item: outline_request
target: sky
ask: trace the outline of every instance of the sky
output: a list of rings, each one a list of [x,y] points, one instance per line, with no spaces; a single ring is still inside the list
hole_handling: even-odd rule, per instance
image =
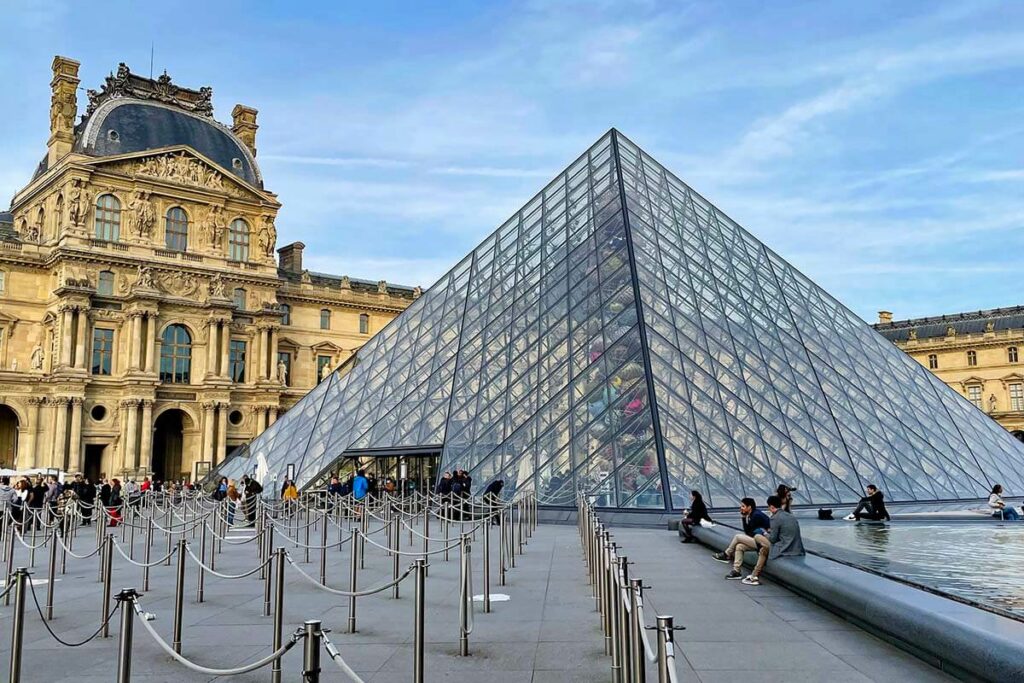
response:
[[[367,279],[428,287],[610,127],[616,127],[742,225],[869,322],[884,308],[898,319],[1024,304],[1019,253],[1024,242],[1024,3],[975,1],[656,2],[647,0],[514,2],[167,2],[163,3],[0,0],[5,27],[0,47],[0,206],[30,179],[48,138],[50,61],[55,53],[81,60],[80,113],[86,88],[95,88],[123,60],[138,74],[165,70],[182,86],[213,86],[216,117],[226,122],[236,102],[259,109],[258,158],[266,184],[282,200],[278,244],[304,241],[306,268]]]

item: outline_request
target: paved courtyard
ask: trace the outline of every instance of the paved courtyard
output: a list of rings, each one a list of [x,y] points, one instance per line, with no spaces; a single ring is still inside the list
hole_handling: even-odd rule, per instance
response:
[[[615,529],[613,534],[633,563],[632,572],[652,586],[647,603],[688,628],[677,635],[681,681],[769,682],[940,681],[947,677],[776,585],[749,588],[722,579],[724,565],[714,562],[704,547],[679,545],[674,534],[653,530]],[[496,537],[494,545],[493,593],[509,595],[508,601],[495,601],[490,615],[477,610],[468,658],[458,656],[458,555],[432,557],[427,585],[426,680],[553,683],[610,680],[610,659],[604,655],[598,615],[586,583],[575,526],[541,525],[509,573],[506,587],[498,586]],[[319,591],[290,567],[286,585],[285,634],[309,618],[321,618],[346,660],[365,681],[406,681],[412,674],[412,582],[407,580],[397,601],[386,593],[358,600],[358,633],[345,634],[349,600]],[[272,619],[262,616],[264,583],[255,577],[231,580],[207,576],[204,604],[196,603],[196,565],[188,560],[183,654],[208,667],[228,668],[258,659],[271,651]],[[111,639],[98,638],[76,649],[58,645],[46,631],[32,602],[28,603],[23,681],[57,680],[72,671],[76,682],[111,681],[116,671],[117,621],[112,622]],[[102,585],[97,582],[97,561],[68,558],[68,574],[58,577],[53,630],[67,642],[83,641],[99,627]],[[135,629],[133,681],[268,681],[269,669],[238,676],[217,678],[189,671],[164,654],[137,621]],[[155,627],[170,641],[175,566],[153,568],[150,591],[140,600],[146,610],[156,614]],[[256,549],[252,545],[226,546],[215,567],[223,573],[240,573],[256,565]],[[368,545],[366,569],[360,572],[359,588],[377,586],[390,580],[391,564],[381,551]],[[329,551],[328,584],[338,588],[347,587],[348,548]],[[113,588],[141,586],[141,571],[115,553]],[[0,662],[7,668],[12,607],[0,607]],[[301,667],[301,647],[296,647],[285,657],[283,681],[296,681]],[[46,552],[36,552],[36,593],[41,603],[45,602]],[[475,593],[481,593],[482,542],[474,543]],[[347,680],[324,654],[324,680]],[[318,575],[318,551],[311,552],[311,563],[301,565],[310,575]],[[74,551],[82,553],[91,537],[80,536]],[[163,554],[163,539],[154,542],[153,559]],[[304,553],[284,542],[298,563]],[[411,548],[403,535],[402,550],[419,549],[419,540]],[[27,553],[20,549],[17,564],[24,564]]]

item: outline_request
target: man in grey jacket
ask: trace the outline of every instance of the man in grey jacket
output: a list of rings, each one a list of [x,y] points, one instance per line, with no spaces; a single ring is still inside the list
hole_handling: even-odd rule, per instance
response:
[[[769,534],[770,548],[768,558],[769,563],[781,557],[793,557],[805,555],[800,529],[799,522],[793,514],[782,509],[782,501],[779,496],[773,495],[768,497],[767,502],[768,509],[771,515],[771,525]],[[747,585],[760,585],[758,567],[741,582]]]

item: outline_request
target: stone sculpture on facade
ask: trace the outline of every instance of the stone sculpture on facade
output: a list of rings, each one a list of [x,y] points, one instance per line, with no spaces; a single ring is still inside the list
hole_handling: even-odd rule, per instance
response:
[[[260,250],[268,257],[273,257],[277,234],[275,226],[273,221],[273,217],[269,215],[264,215],[262,225],[258,237]]]
[[[204,218],[200,226],[201,233],[204,241],[211,249],[220,249],[222,244],[225,227],[223,217],[223,208],[217,205],[213,205],[208,209]]]
[[[226,299],[225,284],[220,274],[219,273],[210,280],[208,288],[209,290],[209,297],[212,299]]]
[[[277,377],[278,381],[282,384],[287,385],[288,373],[287,365],[283,361],[279,361],[277,365]]]
[[[150,266],[144,265],[139,265],[137,278],[135,284],[135,289],[141,289],[156,290],[157,288],[152,269]]]
[[[84,223],[88,210],[88,201],[80,179],[76,179],[72,182],[69,194],[68,208],[69,214],[69,223],[73,226],[79,226]]]
[[[130,211],[129,222],[130,232],[140,238],[149,238],[155,224],[156,216],[152,204],[149,200],[150,193],[140,190],[134,194],[128,207]]]
[[[30,368],[34,371],[40,371],[43,369],[44,353],[41,345],[37,344],[33,350],[30,359]]]
[[[202,187],[214,190],[224,190],[223,178],[221,174],[204,163],[191,157],[183,151],[177,154],[167,154],[151,157],[131,166],[131,170],[136,174]]]

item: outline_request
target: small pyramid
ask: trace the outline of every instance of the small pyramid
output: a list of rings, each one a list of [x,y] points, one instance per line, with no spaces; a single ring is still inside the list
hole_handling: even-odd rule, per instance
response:
[[[856,502],[868,482],[880,486],[892,502],[969,500],[986,497],[993,482],[1024,492],[1024,447],[997,424],[949,388],[622,135],[612,129],[367,344],[255,440],[218,468],[216,475],[234,477],[254,470],[264,483],[281,481],[291,464],[300,488],[317,482],[343,457],[404,452],[441,453],[441,470],[467,469],[478,487],[499,476],[512,489],[536,490],[542,505],[571,505],[580,486],[606,507],[664,510],[688,506],[690,489],[700,490],[713,507],[731,507],[743,496],[763,497],[780,483],[799,488],[797,503],[818,505]]]

